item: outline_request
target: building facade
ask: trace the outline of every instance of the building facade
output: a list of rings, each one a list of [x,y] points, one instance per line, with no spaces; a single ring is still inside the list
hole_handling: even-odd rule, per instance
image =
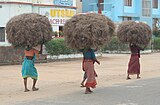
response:
[[[76,14],[76,8],[77,10],[76,4],[76,0],[0,0],[0,46],[12,46],[8,43],[7,39],[7,35],[5,34],[5,30],[6,24],[12,17],[23,13],[36,13],[47,16],[48,17],[50,22],[52,26],[53,31],[57,31],[58,32],[63,30],[63,26],[66,20],[70,18],[74,15]]]
[[[144,22],[147,23],[152,29],[155,26],[160,28],[160,0],[83,0],[82,6],[83,8],[82,12],[94,12],[98,13],[98,10],[101,10],[101,13],[108,17],[112,20],[117,23],[119,23],[123,21],[131,20]]]
[[[36,13],[47,16],[52,26],[53,31],[57,31],[58,32],[63,30],[63,26],[66,20],[70,18],[74,15],[76,14],[76,8],[77,10],[76,4],[76,0],[0,0],[0,65],[4,63],[10,64],[15,63],[13,64],[18,63],[22,61],[24,56],[23,49],[14,49],[11,45],[7,40],[7,36],[5,33],[5,28],[8,21],[14,16],[24,13]]]

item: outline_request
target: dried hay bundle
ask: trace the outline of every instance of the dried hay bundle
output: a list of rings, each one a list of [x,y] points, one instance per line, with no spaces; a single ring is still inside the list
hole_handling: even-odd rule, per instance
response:
[[[38,44],[42,44],[50,40],[51,40],[52,36],[52,28],[48,19],[48,18],[38,14],[34,13],[25,13],[27,14],[22,14],[14,17],[10,19],[6,26],[6,30],[7,36],[8,41],[15,47],[24,47],[28,45],[31,47],[37,46]]]
[[[117,31],[117,35],[120,41],[124,43],[133,43],[139,45],[147,45],[149,42],[151,38],[151,28],[146,24],[142,22],[128,21],[121,23],[121,26],[120,24]]]
[[[106,16],[94,13],[89,13],[87,14],[79,14],[74,16],[65,23],[63,32],[64,32],[65,41],[67,42],[68,46],[69,46],[74,49],[82,49],[87,47],[96,48],[97,48],[105,44],[105,42],[109,42],[111,37],[114,32],[115,28],[114,23],[109,19]]]

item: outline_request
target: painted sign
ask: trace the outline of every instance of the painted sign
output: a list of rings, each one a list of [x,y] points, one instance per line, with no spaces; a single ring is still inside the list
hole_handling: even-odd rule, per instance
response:
[[[69,6],[73,6],[73,0],[54,0],[54,4],[58,5]]]
[[[40,14],[43,15],[47,16],[52,26],[53,25],[63,26],[67,19],[68,20],[69,19],[76,14],[76,10],[72,9],[57,8],[40,8]]]

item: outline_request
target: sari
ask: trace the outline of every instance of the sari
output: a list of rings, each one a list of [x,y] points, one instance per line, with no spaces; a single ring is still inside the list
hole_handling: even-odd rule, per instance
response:
[[[89,87],[94,88],[95,88],[97,84],[95,77],[96,77],[96,73],[94,67],[94,63],[95,55],[93,50],[91,49],[87,50],[89,51],[83,51],[84,60],[83,61],[83,70],[86,72],[87,76],[87,80],[85,84],[85,87],[91,88]]]
[[[36,54],[39,52],[36,50],[32,49],[30,50],[25,50],[25,56],[24,60],[22,64],[22,72],[21,70],[22,74],[22,77],[25,78],[31,77],[33,79],[37,79],[38,77],[37,69],[35,67],[34,63],[36,59]],[[32,56],[33,58],[32,59],[28,59],[28,56]]]
[[[140,74],[140,69],[139,56],[138,54],[131,54],[131,57],[128,65],[128,69],[127,73],[130,75],[136,74]]]
[[[140,64],[139,60],[140,56],[140,50],[144,50],[138,46],[133,44],[134,45],[130,45],[131,55],[130,60],[128,64],[128,68],[127,73],[130,75],[136,74],[140,74]]]

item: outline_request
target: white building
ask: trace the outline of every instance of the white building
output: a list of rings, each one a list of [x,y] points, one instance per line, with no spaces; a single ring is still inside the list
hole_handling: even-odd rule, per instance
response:
[[[76,14],[76,8],[77,10],[76,4],[76,0],[0,0],[0,46],[10,46],[10,45],[7,40],[5,32],[6,23],[14,16],[24,13],[31,13],[31,12],[35,13],[39,13],[39,14],[48,16],[48,17],[53,29],[53,31],[62,31],[63,27],[64,24],[66,20],[70,18],[74,15]]]
[[[76,3],[77,9],[76,13],[82,13],[82,0],[77,0]]]

